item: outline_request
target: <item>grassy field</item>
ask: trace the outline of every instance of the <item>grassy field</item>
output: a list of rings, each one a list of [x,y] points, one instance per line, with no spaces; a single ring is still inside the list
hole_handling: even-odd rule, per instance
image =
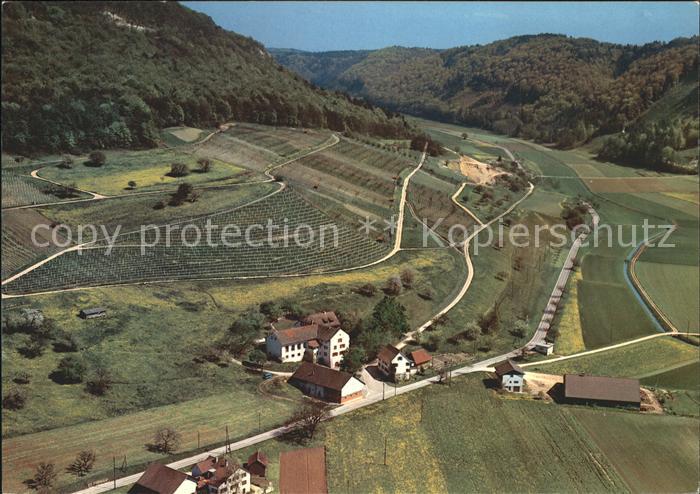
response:
[[[172,149],[156,149],[144,151],[106,151],[106,163],[100,167],[89,166],[82,162],[76,162],[70,170],[52,166],[44,167],[38,174],[44,178],[61,183],[70,183],[81,189],[107,195],[114,195],[162,189],[173,189],[179,184],[185,182],[192,184],[213,183],[221,184],[247,181],[254,177],[253,172],[247,171],[239,164],[213,159],[211,171],[204,173],[197,173],[197,158],[188,152],[176,148]],[[188,166],[191,171],[186,177],[172,177],[168,175],[172,163],[182,163]],[[132,180],[138,185],[134,189],[127,185]]]
[[[635,269],[641,283],[650,296],[662,309],[680,331],[689,331],[698,332],[698,314],[700,310],[698,299],[700,292],[700,267],[684,265],[649,262],[637,262]]]
[[[333,420],[311,443],[326,446],[330,492],[573,492],[680,491],[697,481],[698,475],[694,460],[697,456],[697,421],[672,417],[643,416],[633,413],[597,410],[544,404],[536,401],[504,399],[484,389],[480,376],[455,379],[451,387],[435,386],[381,403]],[[279,452],[300,446],[282,441],[269,441],[259,446],[273,460],[269,475],[277,486]],[[647,441],[660,441],[664,434],[680,440],[678,448],[673,449],[673,440],[664,449],[666,456],[661,460]],[[252,448],[235,454],[242,459],[252,452]],[[387,466],[383,461],[385,436],[387,440]],[[642,471],[647,467],[657,475],[653,479]],[[659,474],[664,466],[674,475]],[[607,437],[596,433],[596,427],[607,432]],[[631,478],[632,472],[639,472],[639,481]],[[646,437],[645,430],[653,433]]]
[[[185,451],[197,448],[198,433],[201,446],[212,445],[224,442],[226,425],[231,439],[245,437],[257,433],[260,425],[263,431],[281,424],[290,416],[301,394],[285,385],[283,395],[278,398],[271,398],[269,394],[260,393],[256,388],[260,381],[259,376],[244,377],[237,385],[222,390],[215,395],[117,417],[11,438],[4,438],[2,446],[3,492],[25,490],[21,482],[32,477],[35,467],[42,461],[55,463],[59,476],[56,487],[75,482],[77,478],[65,470],[80,450],[93,449],[98,457],[91,478],[110,478],[112,471],[112,457],[116,456],[120,466],[125,456],[128,466],[164,459],[162,454],[150,451],[145,447],[158,429],[167,426],[176,428],[182,435],[180,450]],[[191,390],[191,396],[196,396],[196,387]],[[230,368],[229,372],[243,373]]]
[[[208,131],[191,127],[172,127],[161,130],[161,137],[165,144],[171,147],[186,145],[203,138],[209,133]]]
[[[20,167],[2,168],[2,208],[6,208],[26,205],[39,204],[85,198],[89,197],[88,195],[77,191],[70,191],[65,195],[57,193],[57,188],[53,185],[43,181],[32,178],[30,174],[34,167],[24,165]]]
[[[685,389],[689,390],[700,391],[700,362],[697,361],[689,364],[680,364],[670,370],[660,372],[649,375],[642,378],[642,383],[650,386],[671,389]]]
[[[668,336],[664,336],[610,350],[557,362],[547,363],[543,362],[528,368],[528,370],[539,371],[554,374],[577,373],[605,376],[639,378],[672,369],[682,364],[692,364],[698,361],[700,355],[698,347],[683,342]]]
[[[691,492],[696,489],[700,478],[700,471],[697,460],[700,453],[699,448],[698,421],[691,418],[669,417],[622,413],[609,413],[582,408],[572,410],[573,414],[630,488],[632,492]]]
[[[568,286],[568,291],[564,296],[564,302],[563,309],[555,320],[553,326],[559,330],[559,335],[556,341],[555,353],[558,355],[567,355],[586,350],[580,314],[580,309],[578,303],[578,285],[582,278],[580,271],[576,271],[571,277]]]

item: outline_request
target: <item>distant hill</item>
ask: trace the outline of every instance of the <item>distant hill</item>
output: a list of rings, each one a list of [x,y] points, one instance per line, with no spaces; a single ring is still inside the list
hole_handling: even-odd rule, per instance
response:
[[[690,79],[690,91],[697,95],[665,113],[665,118],[691,118],[697,123],[698,37],[677,39],[668,43],[652,43],[641,46],[604,43],[593,40],[546,34],[516,37],[488,44],[441,50],[393,47],[372,51],[313,53],[283,50],[270,51],[279,62],[319,85],[345,91],[391,109],[429,118],[446,120],[491,129],[503,133],[567,147],[582,143],[595,136],[613,134],[632,127],[641,116],[681,81]]]
[[[206,16],[174,2],[14,2],[3,4],[2,29],[2,143],[5,150],[20,152],[79,150],[97,147],[138,147],[155,145],[159,128],[182,125],[208,127],[233,119],[276,125],[321,127],[390,136],[407,134],[405,120],[363,102],[355,102],[347,96],[319,89],[275,62],[262,45],[252,39],[222,29]]]

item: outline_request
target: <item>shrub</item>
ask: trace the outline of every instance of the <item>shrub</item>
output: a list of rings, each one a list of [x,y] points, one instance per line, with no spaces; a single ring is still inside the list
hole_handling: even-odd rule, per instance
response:
[[[55,464],[42,462],[37,467],[34,477],[31,480],[31,486],[38,491],[43,492],[49,492],[51,489],[57,477],[57,473],[55,469]]]
[[[377,288],[372,283],[368,283],[364,285],[363,285],[357,289],[357,292],[362,295],[367,297],[371,297],[375,295],[377,291]]]
[[[111,387],[112,383],[112,379],[111,375],[107,369],[100,367],[95,370],[95,371],[86,384],[86,390],[91,394],[98,396],[103,396]]]
[[[153,206],[153,209],[158,210],[164,209],[166,206],[166,202],[162,200],[161,200]]]
[[[3,409],[14,410],[20,410],[25,406],[27,399],[26,393],[22,390],[16,388],[12,388],[3,396],[2,405]]]
[[[85,365],[81,359],[72,355],[70,355],[63,358],[59,363],[56,370],[52,374],[51,376],[53,380],[61,384],[73,384],[82,382],[86,371]]]
[[[201,173],[206,173],[210,171],[212,167],[212,164],[210,160],[206,158],[199,158],[197,162],[199,166],[197,170]]]
[[[135,189],[137,187],[137,183],[136,182],[132,180],[133,181],[129,181],[128,184],[129,189]]]
[[[188,165],[181,163],[172,163],[170,172],[166,175],[176,178],[179,177],[183,177],[189,175],[190,171]]]
[[[414,271],[410,269],[406,269],[401,273],[400,278],[401,281],[404,287],[408,288],[412,287],[415,280],[415,275]]]
[[[103,166],[106,162],[106,155],[101,151],[92,151],[88,156],[88,164],[91,166],[99,167]]]
[[[18,371],[14,376],[13,378],[13,382],[17,384],[21,384],[21,385],[30,383],[31,377],[29,373],[25,371]]]
[[[400,277],[395,277],[390,278],[387,282],[384,290],[386,294],[396,296],[400,294],[403,288],[403,284]]]

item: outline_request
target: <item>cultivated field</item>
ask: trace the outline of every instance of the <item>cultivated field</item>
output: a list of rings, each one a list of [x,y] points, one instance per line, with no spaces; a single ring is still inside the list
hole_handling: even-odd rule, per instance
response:
[[[87,195],[73,190],[65,189],[59,192],[59,188],[51,184],[33,178],[29,176],[32,167],[24,167],[2,168],[2,208],[6,208],[27,205],[48,203],[89,197]]]

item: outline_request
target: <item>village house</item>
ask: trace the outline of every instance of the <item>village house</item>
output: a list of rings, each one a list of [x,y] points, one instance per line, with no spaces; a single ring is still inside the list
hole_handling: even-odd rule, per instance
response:
[[[424,349],[420,348],[410,353],[410,358],[412,370],[422,370],[428,368],[432,366],[432,356]]]
[[[574,404],[581,404],[630,408],[640,409],[641,400],[639,380],[635,379],[605,377],[570,374],[565,374],[564,379],[564,397],[566,402]]]
[[[197,490],[197,484],[193,478],[188,475],[161,464],[152,463],[145,471],[133,486],[129,489],[128,494],[195,494]]]
[[[326,460],[324,447],[308,448],[282,452],[280,456],[280,465],[279,484],[280,494],[327,494],[328,490],[326,475]]]
[[[383,374],[393,381],[404,380],[410,378],[411,370],[411,362],[395,347],[391,345],[387,345],[382,348],[378,354],[378,368]]]
[[[239,465],[223,457],[218,458],[210,455],[209,457],[195,465],[192,470],[192,477],[197,478],[197,494],[248,494],[251,490],[251,477],[250,473]]]
[[[524,378],[525,372],[515,363],[510,359],[495,365],[495,371],[501,388],[511,392],[515,392],[519,393],[524,391]]]
[[[300,389],[306,395],[333,403],[344,403],[365,396],[366,387],[364,383],[350,374],[309,362],[303,362],[289,379],[289,383]]]
[[[340,322],[333,312],[308,315],[305,321],[312,323],[286,329],[273,329],[266,338],[266,351],[269,356],[283,362],[298,362],[306,360],[323,364],[334,369],[339,369],[344,353],[348,350],[350,343],[350,336],[340,328]]]

